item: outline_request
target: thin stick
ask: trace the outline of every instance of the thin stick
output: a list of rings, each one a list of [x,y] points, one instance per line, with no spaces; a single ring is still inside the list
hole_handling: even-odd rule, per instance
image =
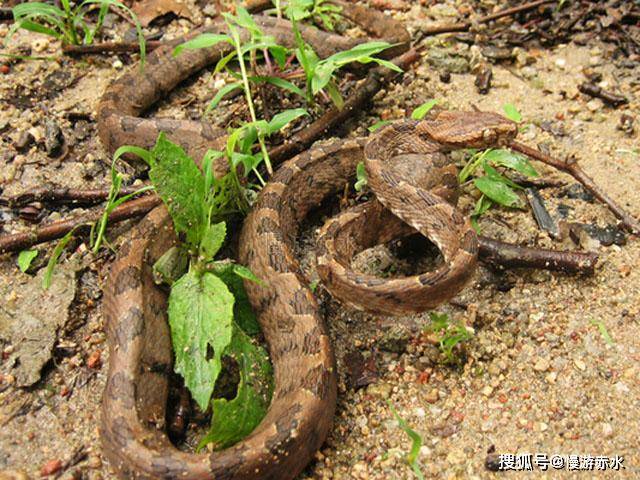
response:
[[[575,273],[593,274],[599,256],[592,252],[559,251],[537,248],[526,247],[500,241],[479,235],[479,254],[482,261],[507,268],[533,268]]]
[[[106,42],[87,45],[77,45],[65,44],[62,48],[63,53],[69,55],[95,54],[110,53],[134,53],[139,52],[140,46],[138,42]],[[165,42],[157,41],[146,41],[146,51],[149,52],[165,44]]]
[[[640,223],[620,206],[603,191],[596,184],[580,167],[575,159],[569,159],[566,161],[561,161],[541,152],[538,150],[514,141],[509,146],[513,149],[529,157],[547,164],[559,170],[569,174],[584,186],[588,191],[605,204],[620,221],[622,226],[634,235],[640,235]]]
[[[540,6],[556,2],[556,0],[539,0],[503,10],[492,14],[481,17],[474,21],[459,22],[459,23],[444,25],[437,25],[420,31],[420,37],[422,38],[443,33],[451,33],[468,31],[473,25],[487,23],[494,20],[505,17],[510,16],[527,11],[532,10]]]
[[[13,208],[23,206],[32,202],[58,202],[84,204],[93,204],[98,203],[107,199],[109,195],[110,189],[98,189],[82,190],[67,188],[36,188],[11,197],[0,198],[0,205],[5,205]],[[123,187],[120,191],[118,196],[124,196],[135,192],[140,187]]]
[[[100,210],[69,219],[55,222],[30,232],[4,236],[0,237],[0,254],[10,252],[19,251],[37,244],[46,242],[63,237],[66,233],[79,226],[86,225],[86,229],[90,228],[90,224],[101,218],[103,212]],[[116,223],[131,218],[143,215],[147,213],[161,202],[160,198],[156,195],[150,195],[127,202],[113,210],[109,218],[109,223]]]

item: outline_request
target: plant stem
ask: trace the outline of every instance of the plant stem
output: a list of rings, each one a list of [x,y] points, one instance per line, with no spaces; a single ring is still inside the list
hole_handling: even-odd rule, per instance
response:
[[[256,123],[257,119],[251,94],[247,72],[241,48],[239,35],[235,27],[229,26],[233,36],[234,44],[236,49],[238,60],[240,66],[244,89],[247,102],[252,121]],[[263,137],[259,132],[258,134],[258,140],[268,173],[271,175],[273,171],[272,167]]]

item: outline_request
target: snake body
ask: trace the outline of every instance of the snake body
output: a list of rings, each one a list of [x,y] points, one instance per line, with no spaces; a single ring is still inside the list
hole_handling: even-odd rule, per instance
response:
[[[455,206],[458,195],[457,170],[446,153],[457,148],[482,148],[507,144],[517,133],[516,124],[497,114],[481,112],[442,112],[432,119],[420,121],[401,121],[385,127],[367,143],[364,156],[369,185],[375,194],[376,200],[346,211],[325,223],[318,241],[318,272],[324,284],[334,297],[356,308],[379,314],[405,314],[433,308],[453,296],[462,288],[473,271],[477,260],[478,244],[476,234],[469,221]],[[355,272],[349,267],[350,259],[358,252],[373,246],[417,231],[430,239],[442,253],[444,258],[442,265],[432,272],[402,278],[386,279]]]
[[[389,185],[402,182],[384,164],[388,160],[418,153],[423,160],[430,160],[446,149],[462,145],[484,145],[504,134],[511,135],[515,126],[501,117],[471,113],[479,118],[475,126],[466,129],[446,113],[429,122],[403,122],[389,126],[369,142],[365,139],[342,140],[319,145],[283,164],[262,192],[241,233],[239,260],[265,281],[267,286],[247,283],[247,292],[263,330],[274,369],[275,389],[267,415],[249,436],[231,448],[207,454],[190,454],[176,450],[163,432],[167,391],[167,371],[171,364],[170,337],[166,320],[166,297],[152,282],[152,264],[175,240],[171,232],[171,221],[164,207],[157,208],[137,227],[130,242],[123,246],[114,265],[105,295],[105,309],[110,350],[110,370],[103,402],[102,438],[106,453],[123,478],[249,479],[292,479],[301,471],[324,441],[331,425],[336,399],[336,375],[332,348],[316,302],[300,269],[293,252],[298,229],[309,213],[325,199],[341,191],[354,173],[356,165],[366,157],[371,180],[375,181],[377,167],[381,178],[387,177]],[[468,238],[449,246],[447,238],[470,231],[464,221],[449,218],[450,209],[440,197],[429,194],[422,200],[436,218],[430,223],[428,215],[423,221],[445,252],[445,262],[450,266],[458,254],[473,258],[474,246]],[[407,183],[402,192],[420,198],[424,194]],[[431,278],[427,288],[438,289],[438,280]],[[450,293],[461,286],[452,284]],[[466,275],[455,277],[462,283]],[[360,283],[360,289],[372,288]],[[369,158],[366,151],[376,152]]]

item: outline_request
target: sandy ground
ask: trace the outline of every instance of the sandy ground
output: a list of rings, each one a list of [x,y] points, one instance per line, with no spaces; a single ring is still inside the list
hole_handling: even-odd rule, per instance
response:
[[[536,271],[493,272],[480,267],[473,281],[453,302],[438,309],[474,330],[474,337],[464,344],[462,365],[445,366],[438,351],[421,332],[429,324],[428,315],[404,318],[371,317],[343,309],[322,290],[318,291],[336,349],[340,376],[338,411],[330,438],[301,478],[413,479],[405,458],[411,443],[391,414],[388,401],[423,439],[418,461],[427,478],[492,478],[497,475],[484,467],[488,452],[520,454],[623,456],[625,470],[600,472],[539,471],[534,462],[537,478],[640,478],[639,426],[640,372],[640,281],[640,246],[631,236],[625,245],[604,247],[594,240],[583,245],[601,255],[595,276],[579,277]],[[401,118],[422,102],[434,98],[447,108],[501,111],[503,103],[513,103],[521,110],[525,125],[519,139],[530,145],[545,144],[558,158],[575,154],[588,174],[636,217],[640,217],[640,167],[637,136],[617,129],[622,113],[637,114],[640,67],[620,68],[608,59],[612,46],[595,42],[591,46],[562,45],[550,50],[528,50],[521,65],[494,66],[493,87],[487,95],[477,94],[472,73],[454,74],[447,85],[424,57],[398,84],[379,94],[371,110],[354,120],[352,135],[362,134],[379,118]],[[35,477],[51,460],[69,461],[74,455],[83,458],[64,472],[62,478],[114,478],[101,453],[97,425],[107,362],[100,305],[100,292],[112,255],[107,252],[92,260],[79,241],[74,256],[80,259],[78,290],[65,325],[60,328],[53,357],[39,382],[29,389],[18,388],[7,361],[0,365],[0,469],[18,470]],[[0,86],[3,151],[0,166],[4,194],[14,194],[44,182],[86,188],[107,185],[109,160],[98,144],[91,119],[75,126],[63,115],[70,110],[92,115],[103,87],[120,73],[116,57],[94,61],[24,62],[15,65]],[[577,248],[571,240],[555,241],[537,229],[530,212],[494,211],[480,222],[485,233],[505,240],[553,248]],[[53,162],[37,148],[9,159],[9,147],[26,129],[42,134],[43,118],[55,117],[66,135],[77,135],[73,153],[60,162]],[[540,191],[554,217],[560,204],[569,206],[569,221],[614,225],[615,218],[599,203],[561,197],[564,186]],[[628,97],[631,104],[614,110],[577,92],[586,68],[603,74],[603,85]],[[358,391],[350,386],[346,353],[374,354],[378,380]],[[26,277],[17,270],[15,255],[0,256],[0,284],[16,289]],[[200,80],[160,108],[176,110],[182,98],[197,95],[207,82]],[[397,15],[414,28],[426,16],[427,10],[419,7]],[[70,72],[72,80],[52,93],[45,79],[61,80],[56,72]],[[543,175],[573,184],[571,178],[536,164]],[[29,224],[12,218],[4,227],[7,232],[25,230]],[[452,47],[470,60],[478,53],[459,43]],[[593,321],[601,322],[614,341],[609,344]],[[305,241],[300,254],[306,258],[313,254]],[[12,345],[4,344],[3,360],[10,358]],[[29,101],[8,103],[17,93]],[[90,360],[97,350],[102,356],[98,365]],[[18,41],[29,43],[37,38],[24,36]],[[43,53],[56,52],[52,42]],[[70,213],[69,208],[48,218]],[[472,198],[461,201],[468,208]]]

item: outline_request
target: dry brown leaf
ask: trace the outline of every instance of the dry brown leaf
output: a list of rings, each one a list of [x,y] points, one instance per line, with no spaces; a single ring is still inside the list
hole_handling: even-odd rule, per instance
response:
[[[193,19],[193,13],[188,5],[183,0],[142,0],[134,4],[132,9],[138,18],[140,24],[144,27],[148,26],[153,20],[166,14],[172,13],[179,17],[182,17],[191,20]]]

